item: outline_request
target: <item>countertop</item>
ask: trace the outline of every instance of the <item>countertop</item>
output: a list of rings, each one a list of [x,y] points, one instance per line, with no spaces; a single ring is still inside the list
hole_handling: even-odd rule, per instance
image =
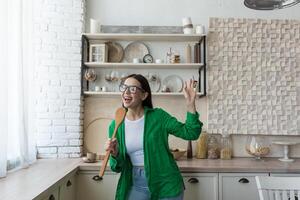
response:
[[[9,173],[6,178],[0,178],[0,200],[31,200],[36,197],[43,192],[62,179],[68,174],[77,169],[81,162],[81,159],[40,159],[28,168],[19,170],[15,172]]]
[[[28,200],[36,197],[69,174],[77,170],[88,170],[99,171],[102,162],[90,163],[83,163],[81,159],[77,158],[78,159],[41,159],[27,169],[23,169],[13,173],[9,173],[7,177],[0,179],[0,200],[19,200],[24,199]],[[192,160],[182,159],[177,161],[178,165],[182,172],[210,172],[214,173],[221,172],[229,172],[233,173],[237,172],[259,172],[282,173],[300,173],[300,159],[295,159],[295,162],[289,163],[284,163],[279,161],[275,158],[268,158],[261,161],[257,161],[251,158],[235,158],[231,160],[227,160],[191,159]]]
[[[256,160],[253,158],[234,158],[230,160],[212,159],[197,159],[181,159],[177,161],[178,166],[182,172],[228,172],[232,173],[245,172],[255,172],[290,173],[300,173],[300,159],[295,159],[295,162],[286,163],[279,161],[275,158],[265,158],[261,160]],[[82,163],[78,166],[80,170],[100,170],[101,162],[94,163]]]

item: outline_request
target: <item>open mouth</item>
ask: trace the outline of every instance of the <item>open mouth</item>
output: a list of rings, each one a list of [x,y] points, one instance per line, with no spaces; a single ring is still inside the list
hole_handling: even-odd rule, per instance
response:
[[[125,103],[130,103],[132,100],[132,98],[127,96],[124,96],[123,99]]]

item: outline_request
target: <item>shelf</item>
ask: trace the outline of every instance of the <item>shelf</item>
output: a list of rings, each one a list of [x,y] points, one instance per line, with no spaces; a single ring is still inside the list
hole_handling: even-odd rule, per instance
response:
[[[200,92],[196,94],[200,97],[206,96],[206,34],[156,34],[134,33],[98,33],[94,34],[90,33],[84,33],[81,39],[82,45],[81,58],[82,56],[81,71],[81,94],[85,96],[106,97],[111,97],[116,96],[121,94],[118,92],[101,92],[89,91],[90,88],[88,82],[84,80],[84,73],[86,68],[110,69],[114,68],[119,69],[129,69],[133,71],[137,69],[146,70],[158,70],[163,69],[162,72],[166,70],[170,70],[179,69],[185,70],[186,69],[193,70],[194,74],[197,69],[199,76],[199,81],[198,86]],[[176,64],[162,63],[107,63],[89,62],[89,51],[90,45],[100,41],[102,42],[113,41],[151,41],[175,43],[176,42],[183,42],[198,43],[200,47],[199,55],[197,50],[196,52],[204,63],[180,63]],[[155,96],[173,96],[184,97],[183,93],[162,93],[151,93]],[[92,40],[99,40],[97,41],[90,41]]]
[[[119,96],[122,94],[119,92],[102,92],[88,91],[84,91],[84,95],[89,96],[94,96],[98,97],[102,96],[106,97]],[[151,93],[153,97],[154,96],[182,96],[182,97],[184,96],[183,92],[169,93],[155,92],[157,93]],[[198,92],[197,95],[199,96],[203,94]]]
[[[205,65],[202,63],[185,63],[171,64],[161,63],[163,64],[151,63],[110,63],[106,63],[88,62],[83,63],[88,67],[99,68],[105,68],[118,67],[119,69],[122,68],[147,68],[151,67],[151,69],[200,69],[198,68]]]
[[[84,33],[83,35],[87,37],[87,39],[92,40],[96,40],[117,41],[140,41],[138,40],[147,41],[159,41],[170,42],[168,41],[175,42],[198,42],[206,35],[192,34],[132,34],[112,33],[97,33],[99,34]]]

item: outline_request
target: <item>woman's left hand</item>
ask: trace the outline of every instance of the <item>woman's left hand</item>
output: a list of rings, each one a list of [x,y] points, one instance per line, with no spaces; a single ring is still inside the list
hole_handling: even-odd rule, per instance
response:
[[[196,112],[195,103],[196,96],[196,92],[194,88],[194,82],[191,78],[189,81],[185,81],[184,88],[184,95],[186,100],[187,106],[188,111],[194,113]]]

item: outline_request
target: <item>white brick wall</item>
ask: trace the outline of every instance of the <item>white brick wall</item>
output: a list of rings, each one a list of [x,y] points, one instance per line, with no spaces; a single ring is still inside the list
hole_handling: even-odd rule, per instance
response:
[[[35,73],[38,96],[36,104],[37,118],[37,136],[38,158],[55,158],[80,157],[82,152],[83,139],[82,102],[80,95],[81,49],[81,35],[83,31],[84,23],[85,0],[37,0],[34,14],[35,20],[35,50],[36,58],[35,60],[36,74]]]

